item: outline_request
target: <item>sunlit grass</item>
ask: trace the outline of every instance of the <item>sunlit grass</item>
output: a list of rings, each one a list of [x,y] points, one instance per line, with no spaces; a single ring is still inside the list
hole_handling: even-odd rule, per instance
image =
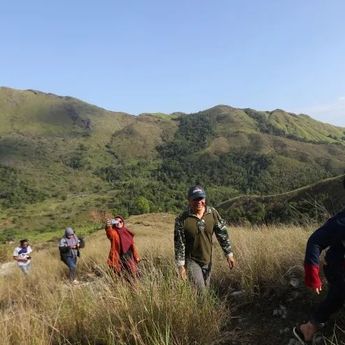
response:
[[[137,283],[130,285],[109,272],[105,264],[109,248],[109,242],[103,230],[88,237],[78,267],[78,278],[82,283],[77,286],[70,285],[67,280],[67,268],[59,259],[57,248],[44,248],[33,253],[33,270],[27,278],[17,269],[0,281],[0,324],[1,344],[8,345],[58,345],[62,344],[127,345],[169,345],[210,344],[222,338],[222,331],[232,315],[228,294],[233,291],[243,290],[244,299],[248,301],[261,297],[268,288],[282,289],[286,287],[291,271],[301,279],[304,248],[310,229],[290,227],[231,228],[231,237],[238,266],[230,272],[220,249],[215,244],[214,263],[211,294],[198,295],[189,284],[181,281],[177,278],[173,258],[173,216],[162,214],[130,217],[128,225],[136,234],[136,241],[140,254],[144,259],[141,264],[142,278]]]

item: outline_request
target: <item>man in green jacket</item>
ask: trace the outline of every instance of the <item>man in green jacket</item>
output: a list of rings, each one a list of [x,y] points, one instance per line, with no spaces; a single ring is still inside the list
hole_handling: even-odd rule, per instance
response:
[[[209,207],[206,203],[206,194],[204,190],[201,186],[196,185],[189,188],[187,196],[188,200],[188,208],[177,217],[175,221],[174,239],[175,253],[175,258],[178,269],[179,275],[183,280],[187,279],[187,273],[189,278],[195,285],[198,289],[203,290],[209,286],[212,261],[212,238],[214,233],[226,257],[227,262],[230,269],[234,267],[235,262],[229,239],[227,228],[225,222],[213,207]]]

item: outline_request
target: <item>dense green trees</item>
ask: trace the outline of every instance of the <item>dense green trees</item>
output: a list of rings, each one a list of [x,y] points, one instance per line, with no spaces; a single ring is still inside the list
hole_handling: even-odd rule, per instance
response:
[[[60,137],[51,147],[48,139],[40,138],[39,145],[31,137],[32,145],[25,150],[18,140],[3,140],[0,152],[5,162],[15,161],[18,150],[26,160],[25,164],[40,164],[45,173],[45,177],[35,176],[36,170],[31,170],[31,175],[19,170],[21,166],[18,161],[14,168],[0,166],[0,208],[17,207],[52,197],[64,201],[78,195],[99,194],[103,199],[87,206],[111,210],[124,215],[163,211],[178,212],[186,203],[186,190],[192,184],[202,184],[206,188],[210,205],[216,205],[238,195],[265,195],[281,193],[298,188],[337,174],[342,165],[342,146],[332,144],[322,145],[304,143],[312,141],[303,135],[296,137],[279,121],[280,111],[276,115],[277,121],[270,121],[271,114],[247,109],[243,111],[224,107],[217,108],[191,115],[180,114],[169,121],[169,126],[160,128],[153,127],[153,123],[159,127],[159,121],[150,122],[150,131],[144,126],[136,130],[128,126],[114,132],[108,131],[109,137],[122,134],[122,129],[127,135],[121,137],[121,155],[106,139],[96,142],[92,125],[87,127],[88,137],[75,135],[72,141]],[[297,214],[307,214],[315,218],[320,217],[300,201],[289,202],[281,201],[269,204],[258,198],[244,204],[235,205],[233,209],[225,209],[224,214],[229,221],[269,222],[274,221],[285,222],[300,218]],[[150,134],[156,146],[150,148],[149,160],[140,155],[131,155],[131,150],[126,151],[126,146],[131,145],[131,139],[138,141],[137,130],[143,140]],[[327,137],[334,140],[342,134],[331,134]],[[305,145],[306,150],[299,150],[299,145]],[[103,138],[104,130],[97,134]],[[292,143],[291,138],[300,141]],[[155,134],[150,132],[154,128]]]
[[[42,192],[37,190],[30,187],[28,183],[21,180],[18,177],[15,169],[9,167],[1,166],[0,164],[0,207],[12,207],[17,208],[27,203],[33,203],[38,201],[43,200],[46,195]]]

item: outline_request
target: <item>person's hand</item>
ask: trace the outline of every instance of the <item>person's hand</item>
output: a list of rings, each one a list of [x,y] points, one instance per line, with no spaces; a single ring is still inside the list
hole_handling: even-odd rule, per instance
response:
[[[107,227],[111,226],[111,219],[107,218],[109,219],[106,219],[106,225]]]
[[[322,290],[322,287],[321,286],[316,288],[311,288],[312,291],[318,295],[319,295]]]
[[[180,278],[185,281],[186,279],[187,281],[187,274],[185,266],[178,266],[178,273]]]
[[[230,269],[230,270],[234,268],[235,264],[235,262],[233,254],[231,252],[231,255],[228,255],[227,258],[227,262]]]

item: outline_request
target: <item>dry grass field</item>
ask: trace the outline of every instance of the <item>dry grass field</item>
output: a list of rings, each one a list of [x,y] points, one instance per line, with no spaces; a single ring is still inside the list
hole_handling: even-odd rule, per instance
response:
[[[231,237],[238,266],[232,272],[228,271],[218,245],[215,243],[214,266],[211,292],[204,296],[197,295],[190,285],[177,279],[173,258],[173,214],[149,214],[129,217],[127,226],[136,233],[136,244],[143,259],[141,266],[143,277],[134,287],[110,274],[105,264],[110,244],[102,229],[88,237],[79,262],[78,271],[79,286],[70,285],[66,278],[67,269],[59,259],[57,247],[48,246],[33,252],[33,270],[27,278],[15,267],[0,278],[0,345],[60,345],[64,344],[97,345],[169,345],[212,344],[216,345],[261,344],[292,344],[290,327],[307,316],[310,305],[315,299],[303,289],[302,268],[305,244],[312,228],[282,227],[241,228],[231,227]],[[323,340],[325,344],[343,344],[341,326],[336,332],[328,331],[331,338]]]

